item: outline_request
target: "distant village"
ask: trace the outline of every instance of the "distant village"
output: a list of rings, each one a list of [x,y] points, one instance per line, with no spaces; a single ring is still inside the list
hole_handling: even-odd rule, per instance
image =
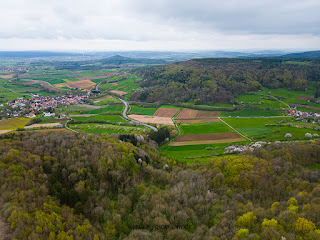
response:
[[[319,118],[320,116],[320,114],[319,113],[309,112],[298,111],[296,106],[292,106],[292,107],[289,111],[289,115],[293,117],[304,118],[306,122],[309,117],[309,119],[312,118]]]
[[[84,104],[89,95],[74,95],[52,96],[43,96],[35,94],[30,94],[31,99],[27,99],[23,97],[20,97],[13,101],[9,101],[5,104],[0,104],[0,111],[1,115],[9,118],[14,117],[24,117],[35,118],[37,115],[42,114],[46,117],[55,117],[55,109],[58,107],[67,106],[77,104]],[[62,116],[56,116],[57,119]]]

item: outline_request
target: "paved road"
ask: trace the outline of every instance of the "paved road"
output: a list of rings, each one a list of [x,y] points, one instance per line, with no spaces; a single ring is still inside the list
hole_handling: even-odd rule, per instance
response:
[[[241,136],[248,140],[252,142],[252,139],[249,138],[240,132],[238,131],[234,128],[219,117],[218,119],[229,127]]]
[[[119,99],[125,106],[125,107],[122,114],[124,118],[128,120],[129,121],[142,125],[146,127],[150,128],[156,132],[159,130],[156,127],[149,125],[145,123],[140,122],[132,119],[127,116],[127,112],[129,108],[130,107],[128,103],[122,99],[117,97],[117,99]],[[96,85],[96,91],[100,91],[98,90],[100,83],[101,85],[102,81],[100,82]]]

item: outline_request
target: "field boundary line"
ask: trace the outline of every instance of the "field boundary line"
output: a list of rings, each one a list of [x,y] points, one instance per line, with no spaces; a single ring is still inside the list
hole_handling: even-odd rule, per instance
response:
[[[161,149],[167,146],[172,142],[176,140],[177,138],[181,136],[181,131],[178,125],[175,120],[175,117],[182,111],[182,107],[171,119],[173,122],[175,126],[178,131],[178,135],[174,138],[172,139],[161,147],[159,148]]]
[[[225,124],[241,136],[248,140],[252,142],[252,139],[251,139],[240,132],[234,128],[229,124],[227,123],[219,117],[219,120]]]

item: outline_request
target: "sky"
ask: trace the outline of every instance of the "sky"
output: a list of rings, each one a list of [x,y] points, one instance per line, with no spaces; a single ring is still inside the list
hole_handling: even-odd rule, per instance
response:
[[[0,17],[0,50],[29,50],[84,51],[168,50],[173,51],[216,50],[242,50],[275,49],[310,50],[320,49],[320,0],[188,0],[1,0]]]

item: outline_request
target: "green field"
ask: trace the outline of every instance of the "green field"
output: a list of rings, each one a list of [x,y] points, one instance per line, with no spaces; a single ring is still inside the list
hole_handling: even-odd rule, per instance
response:
[[[14,130],[18,128],[22,128],[31,120],[27,118],[14,118],[12,119],[0,120],[0,130]]]
[[[175,159],[180,162],[184,162],[191,163],[195,161],[197,159],[201,162],[207,162],[208,160],[213,158],[213,155],[219,154],[223,154],[225,148],[231,145],[230,143],[220,143],[218,144],[208,144],[198,145],[176,146],[165,146],[165,147],[161,149],[161,152],[174,159]],[[248,142],[234,142],[236,143],[232,143],[232,145],[236,145],[237,144],[241,145],[248,144]]]
[[[149,129],[143,127],[129,126],[123,126],[108,124],[87,123],[86,123],[83,123],[79,124],[68,124],[68,127],[75,130],[82,132],[94,134],[112,134],[131,133],[140,133],[148,130]]]
[[[230,132],[233,130],[230,128],[225,124],[221,122],[209,122],[211,123],[205,122],[207,123],[196,123],[180,124],[179,127],[181,131],[182,134],[202,134],[219,133]]]
[[[221,111],[221,117],[242,117],[257,117],[262,116],[260,117],[277,116],[283,116],[283,112],[282,111],[272,110],[252,110],[242,109],[244,110],[232,111],[234,112]]]
[[[106,106],[101,107],[103,108],[95,109],[82,112],[85,114],[93,114],[110,113],[120,113],[123,109],[123,105],[110,105]]]
[[[130,109],[130,114],[134,114],[147,115],[151,116],[156,112],[157,108],[147,108],[139,107],[134,105],[130,105],[131,111]]]
[[[83,117],[72,117],[73,120],[80,121],[88,121],[97,120],[110,121],[111,123],[118,122],[129,122],[121,117],[122,116],[116,115],[95,115],[97,116]]]
[[[292,122],[289,118],[224,118],[223,120],[239,131],[246,135],[254,140],[265,140],[269,141],[282,140],[280,141],[286,140],[284,137],[286,133],[292,133],[292,139],[299,140],[305,139],[305,134],[308,132],[312,134],[320,134],[320,132],[314,129],[308,124],[309,128],[303,128],[303,125],[299,126],[296,122]],[[270,124],[275,125],[280,124],[283,126],[266,126],[266,124]],[[292,126],[288,126],[289,123]],[[312,124],[316,127],[317,125]]]

